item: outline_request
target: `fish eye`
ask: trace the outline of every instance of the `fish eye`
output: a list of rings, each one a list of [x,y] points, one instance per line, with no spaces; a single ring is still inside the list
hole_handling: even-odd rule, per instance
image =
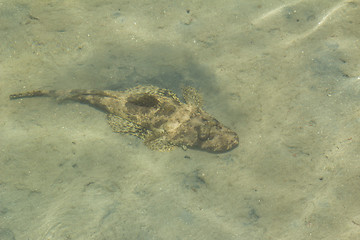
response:
[[[208,140],[210,136],[210,127],[206,125],[201,125],[203,126],[199,126],[195,128],[198,133],[198,135],[199,139],[205,141],[203,140]]]
[[[208,119],[207,119],[203,117],[201,118],[202,122],[208,122]]]

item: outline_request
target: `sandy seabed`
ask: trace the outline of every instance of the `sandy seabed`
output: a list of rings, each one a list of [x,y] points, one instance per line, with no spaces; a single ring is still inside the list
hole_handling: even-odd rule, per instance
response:
[[[0,2],[0,112],[0,240],[77,239],[239,239],[243,240],[314,239],[360,239],[360,32],[360,1],[321,0],[285,1],[214,1],[99,1],[42,1],[9,0]],[[183,86],[194,86],[203,94],[206,110],[240,135],[240,146],[231,152],[218,154],[179,149],[165,153],[149,151],[136,137],[112,133],[103,113],[86,105],[43,98],[8,100],[11,93],[35,89],[123,89],[140,84],[150,84],[174,90],[179,95]]]

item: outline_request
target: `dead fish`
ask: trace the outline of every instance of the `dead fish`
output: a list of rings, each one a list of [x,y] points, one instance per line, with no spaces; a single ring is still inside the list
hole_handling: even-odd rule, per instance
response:
[[[108,122],[114,132],[123,133],[134,135],[144,140],[145,145],[153,150],[164,151],[170,151],[176,147],[201,149],[210,152],[226,152],[238,146],[239,140],[238,135],[233,131],[222,124],[208,113],[202,109],[202,99],[197,90],[191,87],[187,87],[183,89],[183,95],[185,103],[181,102],[173,91],[152,86],[138,86],[136,87],[122,91],[100,90],[37,90],[14,94],[10,95],[10,99],[45,96],[52,97],[63,100],[72,100],[78,102],[84,103],[97,108],[107,113]]]

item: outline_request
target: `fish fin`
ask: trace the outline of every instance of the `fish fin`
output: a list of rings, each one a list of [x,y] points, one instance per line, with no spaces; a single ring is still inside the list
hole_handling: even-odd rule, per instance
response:
[[[145,93],[156,96],[157,95],[159,95],[165,97],[169,97],[176,101],[176,102],[180,103],[180,101],[177,95],[172,91],[168,89],[159,88],[151,85],[146,86],[142,86],[140,85],[133,88],[127,90],[128,93],[132,94],[143,93],[141,94]]]
[[[171,143],[163,136],[156,138],[151,138],[151,137],[145,140],[145,144],[149,149],[162,152],[166,152],[174,150],[176,147],[175,145]]]
[[[201,95],[195,88],[191,87],[188,86],[188,87],[183,88],[182,91],[184,99],[187,104],[193,105],[197,107],[201,108],[203,104],[202,96]]]
[[[123,118],[113,114],[108,114],[107,116],[108,124],[110,125],[114,132],[128,134],[136,136],[144,140],[149,133],[150,132],[139,125],[138,125]]]
[[[152,150],[164,152],[173,150],[176,146],[166,140],[165,136],[161,136],[161,134],[155,134],[155,133],[125,119],[113,114],[108,114],[107,117],[109,125],[111,126],[114,132],[128,134],[136,136],[144,140],[145,145]]]

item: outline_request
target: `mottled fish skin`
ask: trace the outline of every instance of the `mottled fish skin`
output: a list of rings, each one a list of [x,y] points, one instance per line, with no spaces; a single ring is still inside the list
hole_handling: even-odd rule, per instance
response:
[[[184,89],[183,93],[186,103],[181,102],[178,98],[172,91],[152,86],[137,86],[137,87],[122,91],[98,90],[37,90],[14,94],[10,95],[10,99],[45,96],[52,97],[64,100],[71,100],[88,104],[102,110],[108,114],[109,123],[115,132],[128,133],[139,137],[145,140],[145,144],[153,150],[166,151],[172,150],[176,146],[194,148],[216,153],[229,151],[238,146],[239,139],[237,134],[222,124],[201,108],[201,98],[195,89],[189,87]]]

